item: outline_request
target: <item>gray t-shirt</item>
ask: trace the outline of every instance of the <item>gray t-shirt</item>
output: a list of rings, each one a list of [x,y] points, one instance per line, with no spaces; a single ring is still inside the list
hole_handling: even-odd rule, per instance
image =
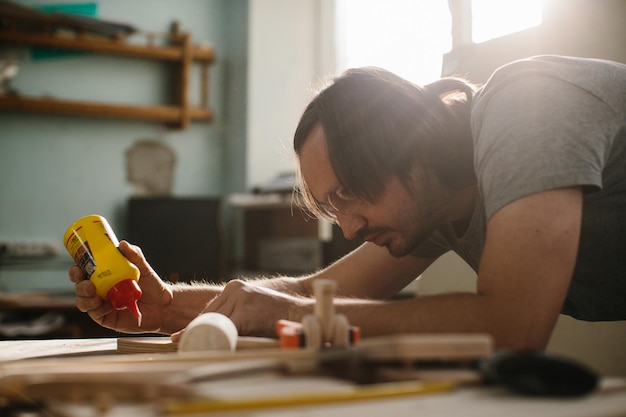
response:
[[[626,65],[607,61],[553,56],[541,56],[514,62],[499,69],[475,96],[472,111],[472,131],[474,142],[474,166],[477,177],[479,194],[474,214],[465,235],[457,237],[449,224],[445,225],[414,252],[419,256],[437,256],[449,250],[455,251],[476,271],[484,245],[487,220],[506,204],[529,194],[557,188],[580,185],[584,191],[583,215],[580,243],[574,274],[562,312],[582,320],[626,320]]]

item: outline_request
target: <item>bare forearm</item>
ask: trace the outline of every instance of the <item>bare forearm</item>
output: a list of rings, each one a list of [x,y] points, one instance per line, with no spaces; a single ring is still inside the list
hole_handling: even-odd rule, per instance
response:
[[[208,284],[191,284],[182,283],[170,285],[173,295],[171,302],[164,308],[163,315],[163,327],[160,329],[162,333],[170,334],[186,327],[188,323],[201,313],[210,301],[221,292],[222,287],[218,285]]]
[[[487,296],[470,293],[457,293],[416,298],[408,300],[392,301],[377,301],[338,299],[335,304],[337,311],[346,315],[351,323],[359,326],[364,337],[380,335],[411,333],[485,333],[493,336],[496,347],[511,349],[544,349],[546,345],[554,323],[533,321],[533,315],[528,315],[515,308],[504,308],[491,300]]]
[[[198,283],[188,284],[184,283],[170,285],[173,294],[172,301],[164,308],[163,315],[163,327],[159,330],[163,333],[170,334],[180,330],[187,326],[189,322],[204,311],[208,303],[221,293],[224,287],[218,284]],[[286,277],[273,277],[271,278],[258,278],[247,280],[252,284],[258,286],[272,289],[286,294],[297,295],[306,295],[307,287],[303,284],[301,279]]]
[[[310,277],[304,277],[296,278],[292,277],[278,276],[280,277],[263,278],[259,278],[249,281],[252,284],[271,289],[285,294],[297,296],[302,296],[309,297],[312,293],[308,284]]]

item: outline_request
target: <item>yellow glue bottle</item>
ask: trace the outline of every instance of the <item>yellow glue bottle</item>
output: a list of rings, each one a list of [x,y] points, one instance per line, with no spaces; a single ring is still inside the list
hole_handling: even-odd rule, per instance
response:
[[[118,249],[119,243],[112,229],[104,217],[97,215],[88,215],[74,222],[66,231],[64,237],[64,245],[76,263],[83,272],[86,279],[88,278],[95,285],[97,293],[101,298],[110,302],[115,309],[120,310],[127,309],[137,317],[139,327],[141,323],[141,313],[137,305],[137,300],[141,297],[142,292],[137,283],[140,274],[138,268],[127,259]]]

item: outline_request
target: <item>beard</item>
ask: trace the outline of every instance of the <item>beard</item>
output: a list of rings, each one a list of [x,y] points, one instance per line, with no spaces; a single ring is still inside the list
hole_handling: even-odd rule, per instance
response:
[[[402,257],[410,254],[428,239],[439,228],[446,223],[446,204],[449,194],[441,189],[436,193],[422,193],[428,197],[419,196],[419,200],[414,200],[412,205],[408,205],[409,210],[407,212],[413,214],[403,218],[401,222],[392,227],[383,227],[370,229],[364,233],[365,236],[383,233],[389,234],[389,238],[384,245],[392,257]]]
[[[454,190],[443,185],[437,177],[420,168],[415,168],[408,183],[392,184],[388,195],[382,197],[383,204],[390,208],[383,219],[379,217],[377,225],[369,225],[368,229],[357,232],[362,239],[368,237],[381,247],[386,247],[390,255],[394,257],[403,257],[409,255],[429,238],[435,231],[448,222],[449,210]]]
[[[417,226],[409,230],[400,231],[384,227],[373,228],[358,232],[362,240],[367,236],[387,234],[391,237],[381,246],[386,248],[392,257],[404,257],[412,252],[427,239],[432,235],[439,225],[434,223],[427,223],[419,222]]]
[[[389,253],[394,257],[403,257],[411,253],[420,245],[433,234],[437,227],[434,225],[430,225],[425,229],[421,228],[418,230],[407,233],[403,233],[395,239],[391,239],[386,246]]]

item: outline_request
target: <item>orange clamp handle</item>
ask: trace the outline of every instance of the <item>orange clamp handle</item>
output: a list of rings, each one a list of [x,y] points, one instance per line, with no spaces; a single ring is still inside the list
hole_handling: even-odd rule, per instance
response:
[[[304,335],[302,329],[302,324],[297,322],[282,319],[277,321],[276,326],[276,331],[279,337],[280,347],[284,349],[292,349],[304,347]]]

